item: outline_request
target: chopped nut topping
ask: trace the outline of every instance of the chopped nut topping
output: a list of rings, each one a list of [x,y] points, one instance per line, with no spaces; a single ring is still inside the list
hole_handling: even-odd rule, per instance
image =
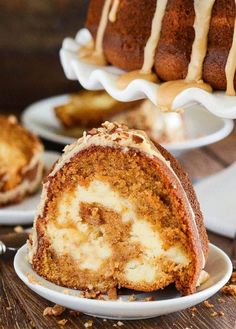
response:
[[[223,311],[219,311],[218,314],[220,316],[224,316],[224,312]]]
[[[98,132],[96,128],[94,128],[88,131],[88,135],[96,135]]]
[[[207,308],[213,308],[214,306],[214,304],[212,304],[207,300],[205,301],[204,302],[204,306]]]
[[[117,300],[117,291],[116,287],[109,289],[108,294],[109,301],[110,300]]]
[[[227,295],[236,296],[236,285],[231,284],[231,285],[224,286],[221,290],[221,292]]]
[[[143,138],[137,135],[132,135],[132,137],[133,141],[137,144],[139,144],[143,143]]]
[[[120,137],[118,137],[113,140],[118,143],[119,142],[122,140]]]
[[[81,291],[79,297],[84,298],[93,299],[97,298],[100,294],[102,292],[98,291],[90,290],[92,291],[85,290],[87,291]]]
[[[236,283],[236,272],[233,272],[231,278],[230,282],[231,280],[231,283]]]
[[[65,308],[60,305],[56,304],[52,307],[49,307],[45,308],[43,312],[43,316],[48,316],[46,315],[55,316],[60,316],[65,310]]]

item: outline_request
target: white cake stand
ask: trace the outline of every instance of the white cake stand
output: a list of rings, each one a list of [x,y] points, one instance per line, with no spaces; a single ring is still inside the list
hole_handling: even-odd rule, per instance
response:
[[[87,43],[91,40],[91,35],[87,29],[81,29],[77,34],[75,39],[70,38],[66,38],[63,42],[60,52],[60,58],[66,77],[71,80],[78,80],[85,89],[94,90],[99,90],[104,89],[114,98],[120,101],[130,101],[147,98],[157,105],[157,101],[156,96],[159,85],[155,83],[146,81],[142,79],[135,79],[124,89],[117,88],[116,79],[125,72],[113,66],[103,67],[85,63],[79,59],[78,52],[79,48]],[[198,88],[190,88],[177,95],[172,104],[172,109],[183,108],[194,103],[199,103],[205,107],[210,112],[219,117],[235,119],[236,117],[236,96],[228,96],[223,92],[218,91],[216,92],[210,93]]]

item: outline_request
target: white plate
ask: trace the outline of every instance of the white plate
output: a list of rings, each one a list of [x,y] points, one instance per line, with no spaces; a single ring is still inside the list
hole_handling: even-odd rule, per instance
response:
[[[184,115],[186,125],[186,140],[182,142],[165,144],[163,146],[177,157],[180,153],[195,148],[204,146],[218,141],[226,137],[233,130],[233,120],[218,118],[207,111],[199,105],[195,105],[185,110]],[[61,135],[61,129],[62,129],[58,120],[54,114],[54,107],[67,102],[69,98],[69,95],[64,95],[60,96],[57,96],[39,101],[29,106],[22,114],[22,120],[25,126],[32,131],[42,137],[51,141],[65,145],[74,142],[76,138]]]
[[[157,105],[157,90],[160,85],[140,79],[133,80],[125,89],[121,89],[117,88],[116,79],[125,72],[112,66],[108,66],[104,67],[88,64],[80,60],[78,55],[78,51],[81,46],[87,43],[91,40],[91,35],[87,29],[81,29],[77,34],[75,39],[67,38],[63,41],[62,47],[60,51],[60,58],[66,77],[72,80],[78,80],[85,89],[94,90],[104,89],[114,98],[121,101],[131,101],[139,99],[148,98],[155,104]],[[196,102],[201,104],[216,116],[227,118],[236,118],[236,97],[225,96],[225,92],[213,92],[212,94],[198,88],[189,88],[178,95],[174,100],[172,106],[173,109],[184,107],[192,102]]]
[[[21,202],[17,204],[10,205],[2,208],[0,208],[0,225],[18,225],[31,224],[34,218],[35,212],[39,202],[41,194],[41,189],[37,193],[27,197]],[[47,171],[48,171],[58,158],[60,153],[46,151],[44,155],[44,159]]]
[[[27,248],[25,244],[17,253],[14,260],[15,271],[22,281],[31,289],[39,295],[52,302],[56,303],[73,310],[80,311],[86,314],[103,318],[132,320],[133,319],[142,319],[154,317],[182,310],[193,306],[212,296],[222,287],[226,284],[230,277],[232,272],[232,265],[227,255],[221,250],[210,243],[210,251],[206,266],[206,270],[210,275],[208,281],[199,288],[195,294],[187,296],[181,297],[174,287],[169,287],[161,291],[154,293],[135,293],[138,300],[133,302],[128,301],[128,293],[121,295],[117,301],[105,301],[88,299],[79,297],[80,292],[78,290],[66,289],[51,283],[36,274],[32,269],[27,259]],[[156,301],[145,302],[140,300],[148,296],[152,296],[156,297]]]

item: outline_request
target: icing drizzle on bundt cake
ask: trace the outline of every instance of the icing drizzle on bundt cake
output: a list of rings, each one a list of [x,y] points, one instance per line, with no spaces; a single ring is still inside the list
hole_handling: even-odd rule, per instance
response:
[[[173,282],[184,295],[194,292],[204,265],[207,252],[207,239],[199,207],[194,193],[174,159],[159,146],[155,146],[142,131],[130,130],[125,126],[106,122],[99,128],[93,129],[72,145],[65,148],[65,153],[55,165],[44,185],[40,206],[34,224],[33,237],[29,244],[31,262],[37,273],[56,283],[72,288],[87,289],[91,286],[96,290],[105,292],[113,287],[120,286],[138,290],[151,291],[162,288]]]
[[[183,90],[192,87],[197,87],[212,92],[211,86],[203,81],[203,64],[207,54],[208,36],[212,14],[213,7],[217,0],[193,0],[195,16],[193,26],[195,34],[189,63],[185,79],[176,81],[172,81],[166,84],[165,83],[158,89],[157,98],[160,107],[164,109],[170,109],[171,104],[176,95]],[[132,71],[120,76],[117,81],[117,86],[121,88],[125,87],[134,79],[144,79],[153,82],[157,82],[157,75],[156,78],[152,72],[154,64],[155,55],[160,39],[163,21],[168,10],[169,1],[165,0],[161,1],[157,0],[154,14],[151,25],[149,37],[143,49],[143,62],[142,67],[138,70]],[[96,37],[96,43],[99,39],[100,49],[100,56],[105,57],[101,50],[102,46],[102,41],[104,37],[109,17],[109,21],[114,24],[119,14],[119,9],[122,10],[122,1],[110,0],[105,0],[103,6],[102,14],[98,25]],[[236,28],[234,23],[234,34],[233,39],[227,59],[225,67],[226,83],[226,91],[227,95],[235,95],[234,79],[236,68]],[[91,52],[90,55],[81,57],[87,61],[91,61]],[[94,52],[98,53],[96,47]],[[119,38],[123,38],[122,33]],[[99,60],[94,64],[99,64]],[[108,64],[104,60],[104,65]],[[117,34],[113,37],[118,38]],[[166,96],[168,101],[165,103]]]

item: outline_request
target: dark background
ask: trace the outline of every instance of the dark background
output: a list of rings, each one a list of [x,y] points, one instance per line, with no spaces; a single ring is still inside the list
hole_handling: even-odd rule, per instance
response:
[[[59,50],[63,39],[68,36],[74,37],[77,31],[83,26],[86,15],[88,0],[0,0],[0,112],[19,112],[23,110],[25,106],[39,99],[58,94],[79,90],[80,87],[78,82],[68,81],[64,75],[59,59]]]

